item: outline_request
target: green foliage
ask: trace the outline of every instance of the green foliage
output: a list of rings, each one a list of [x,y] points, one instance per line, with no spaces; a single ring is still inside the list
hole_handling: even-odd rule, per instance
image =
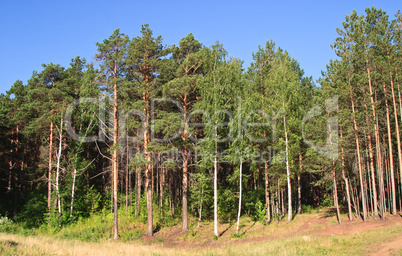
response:
[[[200,171],[195,174],[192,178],[192,183],[191,181],[192,186],[190,189],[191,193],[190,194],[190,202],[189,204],[194,211],[193,214],[198,217],[200,208],[202,205],[202,216],[206,217],[212,215],[211,207],[213,203],[213,189],[211,179],[209,175],[205,173],[200,170]]]
[[[220,218],[222,222],[224,222],[231,223],[231,222],[236,220],[237,213],[236,210],[238,206],[238,202],[237,197],[231,190],[220,187],[218,194],[218,215]]]
[[[61,238],[65,238],[76,239],[87,241],[102,241],[107,240],[113,238],[113,220],[114,216],[113,213],[105,211],[95,214],[88,218],[81,218],[76,222],[65,226],[57,232],[56,236]],[[136,226],[136,222],[132,216],[124,214],[123,211],[119,211],[119,222],[122,227],[119,235],[122,240],[127,241],[135,240],[142,236],[143,236],[143,231]]]
[[[33,73],[26,86],[18,80],[6,95],[0,94],[0,212],[8,217],[16,215],[13,223],[3,219],[0,229],[9,232],[30,232],[34,228],[39,232],[87,240],[110,239],[112,218],[110,212],[110,153],[119,151],[119,169],[142,169],[157,159],[147,160],[148,153],[197,152],[197,158],[192,154],[187,164],[190,181],[188,207],[193,217],[198,217],[201,206],[203,219],[214,215],[213,194],[213,171],[217,172],[219,219],[230,223],[235,220],[239,202],[240,161],[242,168],[242,211],[256,221],[264,222],[266,217],[265,200],[265,180],[268,185],[267,191],[279,205],[277,191],[283,199],[287,197],[286,187],[296,183],[297,174],[309,173],[301,179],[302,194],[308,204],[324,207],[332,206],[334,202],[330,191],[333,181],[330,171],[335,170],[335,178],[340,180],[340,170],[355,188],[362,188],[357,172],[358,152],[362,150],[362,163],[374,163],[377,169],[379,158],[369,159],[369,152],[379,157],[384,152],[384,167],[390,167],[390,157],[397,159],[396,142],[398,138],[398,103],[395,99],[394,90],[399,93],[401,77],[401,12],[391,21],[386,13],[373,7],[365,9],[365,14],[360,16],[354,10],[346,19],[333,46],[338,59],[330,62],[320,81],[320,87],[315,87],[311,77],[306,77],[298,62],[271,40],[252,54],[253,60],[246,73],[241,60],[231,58],[219,42],[210,47],[203,46],[191,33],[181,39],[178,46],[163,46],[161,36],[155,36],[147,24],[141,27],[140,35],[131,40],[118,29],[107,39],[97,45],[96,60],[100,62],[99,70],[79,57],[74,58],[67,69],[57,64],[43,64],[43,71]],[[67,123],[74,132],[83,137],[105,135],[105,140],[95,144],[67,136],[65,130],[57,131],[68,104],[80,97],[116,99],[116,106],[110,100],[102,106],[87,102],[76,107]],[[338,130],[328,133],[328,118],[335,118],[343,129],[343,138],[339,141],[344,158],[331,161],[307,142],[323,149],[330,141],[328,135],[337,135]],[[141,196],[139,217],[135,219],[129,214],[121,219],[121,240],[137,239],[141,233],[126,220],[139,224],[147,222],[147,199],[144,192]],[[182,184],[183,155],[164,161],[161,166],[169,170],[167,184],[177,196],[184,195]],[[172,217],[166,206],[163,217],[158,213],[154,220],[157,228],[175,226],[181,221],[182,203],[180,199],[175,202],[176,215]],[[61,197],[61,215],[57,212],[54,202],[57,197],[55,185],[55,145],[58,141],[58,132],[63,135],[57,188]],[[181,135],[165,144],[146,138],[147,142],[126,139],[121,131],[127,131],[131,136],[154,135],[158,138],[169,138],[182,128]],[[109,122],[113,117],[111,106],[121,113],[116,116],[121,124],[119,143],[107,137],[114,127]],[[333,96],[339,97],[339,107],[331,110],[326,100]],[[144,120],[136,113],[125,120],[122,114],[135,109],[147,116]],[[390,147],[373,147],[379,152],[370,152],[370,144],[384,143],[389,139]],[[125,145],[146,151],[126,156]],[[173,99],[180,104],[161,100],[151,109],[152,99],[162,97]],[[268,152],[268,163],[252,158],[256,154]],[[322,113],[305,122],[306,114],[312,109]],[[119,173],[119,192],[123,193],[126,177]],[[52,190],[49,210],[46,204],[49,183]],[[302,205],[302,211],[307,213],[315,211],[312,206]],[[370,187],[391,187],[387,176],[384,183]],[[154,192],[153,205],[154,209],[158,208],[157,196]],[[70,218],[70,206],[74,191],[74,207]],[[125,196],[120,195],[118,202],[122,209]],[[52,178],[48,180],[48,164]],[[361,139],[358,146],[356,139],[359,135]],[[100,115],[104,109],[104,121]],[[386,200],[392,197],[386,192]],[[190,117],[192,110],[198,112]],[[50,152],[50,141],[54,145]],[[316,196],[308,195],[313,191]]]
[[[265,206],[262,202],[258,200],[255,205],[255,212],[253,217],[254,217],[256,221],[260,221],[260,222],[264,223],[266,219],[266,210]]]
[[[0,216],[0,232],[11,232],[14,228],[14,222],[10,219],[8,217],[4,217]]]
[[[266,217],[265,206],[266,205],[261,202],[261,198],[263,194],[263,192],[260,188],[260,190],[252,191],[247,191],[244,195],[243,200],[244,204],[244,210],[248,216],[252,217],[255,221],[259,221],[263,222]]]
[[[47,212],[46,199],[44,195],[39,191],[33,191],[26,196],[26,203],[23,204],[22,208],[18,214],[15,218],[17,222],[23,223],[26,228],[36,228],[40,226],[40,225],[44,223]]]
[[[318,207],[314,207],[310,205],[304,204],[302,206],[302,213],[305,214],[317,213],[319,212],[319,208]]]
[[[243,238],[244,236],[244,234],[238,233],[234,233],[230,236],[233,238]]]
[[[320,206],[323,207],[329,207],[334,205],[334,201],[333,197],[331,193],[325,193],[324,197]]]

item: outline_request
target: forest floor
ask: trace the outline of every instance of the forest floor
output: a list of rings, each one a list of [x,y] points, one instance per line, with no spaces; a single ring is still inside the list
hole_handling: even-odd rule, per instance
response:
[[[289,223],[284,219],[265,225],[245,217],[241,219],[239,235],[236,234],[236,222],[219,225],[219,238],[214,240],[213,231],[213,222],[192,223],[190,230],[185,232],[178,226],[161,228],[153,237],[143,237],[138,241],[129,241],[125,242],[109,240],[100,242],[90,242],[37,235],[33,236],[25,236],[0,233],[0,255],[325,255],[402,255],[402,216],[399,214],[395,216],[387,215],[385,220],[370,217],[365,223],[359,217],[349,221],[346,214],[342,214],[342,223],[338,225],[334,209],[328,208],[313,213],[296,215],[293,220]]]
[[[274,220],[268,225],[253,221],[249,218],[241,218],[239,235],[236,234],[236,222],[223,224],[220,224],[218,229],[220,234],[217,240],[213,239],[213,222],[202,223],[197,227],[192,228],[187,232],[183,232],[179,227],[175,227],[158,232],[152,238],[144,237],[144,241],[151,244],[156,243],[162,243],[164,247],[173,248],[192,249],[214,247],[228,247],[233,245],[266,241],[286,238],[301,237],[305,240],[310,241],[313,237],[355,234],[359,234],[368,231],[393,226],[402,226],[402,215],[398,214],[395,216],[388,214],[383,221],[380,217],[374,218],[370,218],[365,222],[360,218],[355,218],[350,222],[346,214],[341,214],[341,224],[338,224],[336,213],[334,208],[321,209],[318,213],[296,215],[292,221],[288,223],[285,217],[279,221]],[[395,239],[395,240],[378,244],[369,249],[375,251],[378,249],[382,252],[381,255],[385,255],[386,248],[402,249],[402,232]]]

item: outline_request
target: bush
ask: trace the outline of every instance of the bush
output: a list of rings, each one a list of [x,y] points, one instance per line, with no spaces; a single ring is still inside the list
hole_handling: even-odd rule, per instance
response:
[[[310,214],[314,212],[318,213],[319,210],[320,209],[311,205],[302,205],[302,213]]]
[[[10,219],[7,217],[0,217],[0,232],[2,232],[13,233],[15,228],[14,226],[14,222]]]
[[[332,197],[331,193],[326,193],[324,196],[324,198],[321,204],[322,207],[329,207],[334,205],[333,195]]]
[[[264,204],[263,204],[259,199],[255,205],[255,209],[253,217],[256,221],[261,221],[259,222],[265,223],[266,217],[266,209]]]
[[[39,192],[35,191],[23,196],[26,198],[26,203],[24,203],[22,207],[20,212],[16,215],[15,221],[24,225],[24,227],[29,229],[36,228],[40,227],[44,223],[47,216],[47,203],[46,205],[47,200],[45,196]]]

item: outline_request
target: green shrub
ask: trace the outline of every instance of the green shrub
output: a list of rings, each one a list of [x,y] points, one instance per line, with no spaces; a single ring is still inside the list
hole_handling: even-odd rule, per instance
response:
[[[15,229],[15,225],[13,221],[7,217],[0,217],[0,232],[14,233]]]
[[[318,213],[319,210],[320,209],[311,205],[302,205],[302,213],[308,214],[315,213],[313,212]]]
[[[259,222],[265,223],[266,217],[266,209],[264,204],[263,204],[259,199],[255,205],[255,209],[253,217],[256,221],[261,221]]]

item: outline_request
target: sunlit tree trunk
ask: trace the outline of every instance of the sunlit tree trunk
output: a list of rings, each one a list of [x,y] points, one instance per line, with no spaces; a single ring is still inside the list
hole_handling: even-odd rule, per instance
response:
[[[62,132],[63,126],[63,119],[61,114],[61,118],[59,132],[59,146],[58,151],[56,155],[57,160],[56,165],[56,176],[55,185],[57,197],[57,203],[59,218],[61,215],[61,201],[59,184],[60,168],[60,162],[62,149],[63,131]]]
[[[360,144],[358,132],[358,128],[356,118],[355,107],[355,103],[353,97],[353,93],[351,88],[350,81],[349,82],[350,90],[350,94],[352,107],[353,121],[354,125],[355,137],[357,153],[358,163],[358,167],[360,183],[361,197],[362,206],[363,210],[363,221],[366,221],[367,216],[367,212],[366,203],[364,192],[363,174],[362,167],[362,162],[360,148]]]
[[[293,218],[292,213],[292,196],[291,189],[290,170],[289,161],[288,142],[288,137],[286,125],[286,116],[285,114],[283,118],[284,124],[285,139],[286,155],[286,159],[285,157],[286,165],[287,182],[288,192],[288,221],[289,223],[292,219]]]
[[[239,231],[239,227],[241,211],[242,195],[242,172],[243,160],[241,155],[240,158],[240,165],[239,170],[240,174],[239,181],[239,205],[238,210],[237,223],[236,232],[238,235]]]
[[[52,184],[52,160],[53,142],[53,121],[51,121],[50,123],[50,127],[49,144],[49,149],[48,172],[48,203],[47,205],[49,212],[51,208],[51,202]]]
[[[345,174],[345,166],[344,149],[342,145],[341,144],[341,149],[342,157],[341,155],[342,161],[342,177],[344,181],[345,185],[347,202],[348,206],[348,216],[350,221],[352,221],[353,220],[351,204],[350,194],[349,187],[349,183],[348,179]],[[342,136],[342,127],[340,126],[341,138]]]
[[[113,146],[112,161],[113,183],[113,190],[114,212],[114,240],[117,240],[119,236],[118,227],[118,163],[118,150],[119,136],[118,131],[119,127],[118,118],[117,92],[117,84],[113,84],[114,91],[113,114]],[[117,69],[117,65],[115,62],[115,73],[116,75]]]
[[[387,97],[387,93],[386,84],[384,82],[384,89],[386,108],[387,126],[388,136],[389,156],[389,166],[390,172],[391,192],[392,209],[391,213],[396,216],[396,197],[395,180],[394,169],[393,150],[391,132],[390,118],[389,107]]]

